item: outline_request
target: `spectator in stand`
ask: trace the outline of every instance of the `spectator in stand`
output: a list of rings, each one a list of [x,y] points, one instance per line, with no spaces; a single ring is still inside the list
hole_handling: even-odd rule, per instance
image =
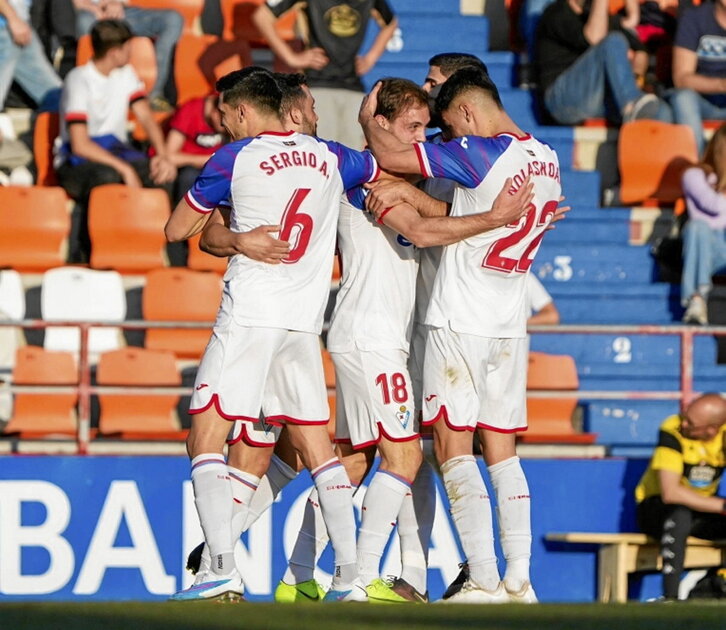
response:
[[[165,88],[171,75],[174,50],[183,28],[183,17],[175,10],[153,10],[130,6],[127,0],[73,0],[77,11],[76,29],[79,37],[89,32],[93,23],[97,20],[106,19],[126,20],[135,36],[145,36],[153,39],[156,54],[157,68],[157,80],[150,93],[151,106],[154,111],[171,112],[173,108],[165,94]]]
[[[171,118],[166,141],[167,157],[178,170],[178,174],[174,187],[174,203],[177,203],[190,188],[209,157],[227,141],[227,135],[221,123],[221,115],[217,107],[218,94],[212,93],[207,96],[190,100],[180,107]]]
[[[29,24],[29,13],[31,0],[0,0],[0,108],[4,108],[6,98],[13,81],[17,82],[20,86],[41,109],[56,110],[62,81],[45,56],[42,44],[37,34]]]
[[[276,55],[287,65],[294,69],[306,70],[308,84],[313,94],[319,116],[318,133],[320,137],[337,141],[355,149],[363,148],[363,135],[357,121],[357,114],[363,95],[363,86],[360,78],[373,68],[397,28],[397,20],[386,0],[361,0],[350,4],[335,0],[307,0],[301,11],[307,22],[308,39],[305,51],[297,52],[276,33],[275,20],[297,4],[298,0],[268,0],[253,13],[253,21]],[[370,15],[375,18],[381,28],[371,48],[364,54],[359,54]]]
[[[56,160],[56,169],[59,181],[68,194],[79,203],[79,210],[71,236],[71,262],[85,262],[91,252],[85,217],[90,192],[95,186],[111,183],[124,183],[129,186],[169,186],[176,176],[176,169],[167,156],[163,133],[154,117],[145,94],[143,84],[129,62],[132,31],[126,22],[119,20],[102,20],[95,23],[90,33],[94,54],[89,62],[72,70],[66,77],[61,100],[61,133],[62,145]],[[146,155],[129,144],[127,128],[129,108],[133,110],[135,116],[146,132],[156,155],[150,159]]]
[[[76,32],[76,12],[72,0],[33,0],[30,13],[31,21],[43,45],[46,56],[57,69],[61,78],[65,78],[67,74],[76,64],[77,37]]]
[[[661,118],[670,121],[670,112],[666,104],[652,94],[646,93],[639,88],[629,59],[630,39],[621,31],[609,32],[609,0],[555,0],[543,13],[538,26],[536,39],[538,84],[544,106],[551,117],[559,124],[576,125],[589,118],[605,117],[615,124],[641,118]]]
[[[560,315],[552,297],[536,276],[535,274],[530,272],[527,277],[527,306],[529,315],[527,321],[527,325],[557,325],[560,321]]]
[[[716,131],[708,144],[701,164],[687,169],[682,175],[682,186],[688,213],[688,220],[683,229],[683,255],[684,261],[681,284],[682,304],[687,307],[683,322],[704,325],[708,324],[707,299],[713,285],[712,276],[718,270],[726,267],[726,123]]]
[[[673,51],[673,83],[676,90],[669,96],[675,122],[689,125],[693,130],[697,142],[698,154],[702,154],[705,144],[703,129],[703,120],[726,120],[726,0],[715,0],[684,10],[678,19]]]
[[[681,414],[670,416],[661,424],[658,442],[648,467],[635,490],[638,524],[643,532],[661,541],[663,592],[665,600],[678,599],[678,589],[684,565],[686,539],[689,535],[712,540],[723,538],[726,531],[726,499],[716,495],[726,461],[724,437],[726,422],[726,400],[717,393],[707,393],[694,400]]]

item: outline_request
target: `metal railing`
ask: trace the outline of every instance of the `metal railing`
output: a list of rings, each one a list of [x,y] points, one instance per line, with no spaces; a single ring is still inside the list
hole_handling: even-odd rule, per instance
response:
[[[78,356],[78,384],[65,386],[27,385],[11,384],[3,389],[12,393],[78,393],[78,416],[77,453],[87,454],[90,441],[91,427],[91,398],[95,395],[191,395],[193,387],[123,386],[100,386],[91,384],[91,364],[89,358],[89,332],[91,328],[110,327],[126,330],[143,330],[155,328],[176,329],[206,329],[212,327],[212,322],[179,322],[136,320],[127,320],[120,322],[106,322],[50,321],[34,319],[30,320],[0,320],[0,327],[11,327],[27,329],[43,329],[54,326],[76,327],[80,329],[80,340]],[[591,334],[680,336],[680,389],[671,391],[665,390],[652,391],[638,390],[547,390],[527,391],[530,398],[624,399],[645,400],[679,400],[683,407],[694,397],[694,381],[693,356],[694,337],[698,335],[726,336],[726,326],[640,325],[560,325],[556,326],[533,326],[529,328],[529,333],[544,334]]]

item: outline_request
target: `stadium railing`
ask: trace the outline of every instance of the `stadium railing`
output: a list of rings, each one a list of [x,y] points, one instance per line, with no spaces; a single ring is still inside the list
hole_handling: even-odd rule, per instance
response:
[[[191,395],[192,387],[165,387],[147,386],[141,387],[93,385],[91,381],[91,364],[89,360],[88,341],[90,328],[114,326],[125,330],[166,329],[193,329],[208,328],[211,322],[129,320],[122,322],[108,322],[48,321],[37,319],[21,320],[0,320],[0,326],[28,329],[42,329],[53,326],[77,326],[80,330],[80,349],[78,357],[79,381],[77,386],[10,385],[2,389],[11,393],[28,392],[65,394],[77,391],[79,401],[78,414],[77,454],[88,454],[91,437],[91,398],[95,395]],[[559,325],[555,326],[534,326],[529,329],[529,333],[546,334],[560,333],[583,334],[676,335],[680,337],[680,389],[670,391],[620,390],[562,390],[528,391],[529,398],[547,398],[666,400],[678,400],[683,407],[694,397],[694,366],[693,355],[694,337],[701,335],[726,336],[726,326],[641,325]]]

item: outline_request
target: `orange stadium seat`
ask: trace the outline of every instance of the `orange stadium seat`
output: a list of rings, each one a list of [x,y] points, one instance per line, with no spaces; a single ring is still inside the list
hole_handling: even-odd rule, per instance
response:
[[[617,154],[618,167],[621,179],[620,192],[620,200],[623,205],[638,204],[647,206],[672,205],[682,195],[681,178],[683,171],[689,166],[698,162],[696,143],[691,127],[652,120],[636,120],[622,125],[619,134]]]
[[[203,352],[210,337],[211,324],[214,320],[220,303],[222,288],[222,281],[218,274],[211,272],[202,272],[179,267],[158,269],[148,272],[142,295],[142,312],[144,319],[152,321],[181,321],[210,322],[210,327],[202,329],[147,329],[144,347],[151,349],[172,351],[180,358],[199,358]]]
[[[592,443],[596,438],[595,434],[577,433],[573,427],[572,416],[578,402],[575,398],[543,399],[527,398],[528,430],[520,435],[521,441],[529,443],[553,442],[580,443]],[[568,355],[554,355],[538,352],[529,352],[528,379],[527,390],[579,390],[579,381],[574,358]]]
[[[5,429],[6,434],[20,433],[24,437],[76,436],[77,428],[76,407],[78,396],[74,393],[18,393],[15,397],[13,414]],[[68,352],[52,352],[36,346],[24,346],[17,350],[12,379],[14,385],[76,385],[78,381],[78,371],[73,355]]]
[[[174,62],[174,75],[177,92],[177,102],[181,104],[191,99],[204,96],[214,91],[216,80],[225,74],[251,64],[252,59],[248,49],[237,42],[224,40],[212,35],[198,35],[190,33],[184,33],[177,44]]]
[[[10,187],[0,187],[0,267],[11,267],[20,272],[40,272],[65,264],[70,226],[70,216],[67,206],[67,196],[61,187]]]
[[[122,273],[143,273],[151,269],[165,266],[167,262],[165,247],[164,227],[171,211],[168,194],[162,189],[133,188],[120,184],[108,184],[93,188],[90,196],[88,214],[89,230],[92,246],[89,266],[96,269],[114,269]]]
[[[187,267],[193,270],[200,271],[213,271],[223,275],[226,270],[228,258],[223,257],[214,256],[205,252],[200,249],[199,244],[201,236],[197,235],[188,240],[188,254]]]
[[[146,37],[133,37],[131,41],[131,57],[130,62],[139,77],[143,82],[148,93],[153,87],[157,78],[157,72],[156,57],[153,43],[151,39]],[[82,65],[89,61],[93,55],[93,50],[89,34],[80,36],[77,44],[76,65]]]
[[[59,134],[59,115],[54,112],[42,112],[37,115],[33,130],[33,152],[37,175],[36,180],[36,185],[49,186],[57,185],[57,179],[53,165],[53,149],[55,141]]]
[[[242,39],[249,42],[254,46],[263,47],[268,45],[252,22],[251,17],[259,5],[263,4],[265,0],[220,0],[223,22],[223,38],[229,40]],[[288,41],[296,39],[295,26],[298,13],[294,10],[290,10],[281,16],[277,21],[275,26],[278,33],[282,39]]]
[[[99,394],[100,413],[99,420],[99,434],[104,435],[120,434],[125,438],[148,437],[179,438],[179,428],[175,414],[175,409],[179,399],[179,395],[157,394],[144,394]],[[182,381],[173,353],[134,347],[128,347],[119,350],[103,353],[100,357],[97,370],[97,385],[102,386],[118,386],[179,387]]]
[[[197,27],[197,23],[201,16],[204,6],[205,0],[130,0],[129,5],[145,9],[176,10],[184,18],[184,32],[191,32]]]

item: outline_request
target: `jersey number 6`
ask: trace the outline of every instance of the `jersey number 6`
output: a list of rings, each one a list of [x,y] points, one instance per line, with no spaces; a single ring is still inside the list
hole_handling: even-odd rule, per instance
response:
[[[313,228],[313,218],[309,215],[298,211],[300,207],[310,192],[310,189],[299,188],[295,189],[287,204],[281,220],[281,229],[279,235],[280,240],[291,242],[292,247],[288,255],[280,261],[290,265],[298,262],[305,253],[309,243]]]

